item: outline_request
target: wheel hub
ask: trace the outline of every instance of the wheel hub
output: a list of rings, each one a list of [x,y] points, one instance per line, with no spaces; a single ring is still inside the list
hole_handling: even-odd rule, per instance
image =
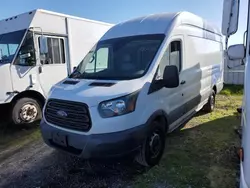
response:
[[[31,122],[35,120],[38,114],[38,111],[35,105],[33,104],[25,104],[21,109],[19,115],[21,120],[25,122]]]
[[[158,156],[160,152],[161,146],[161,141],[160,137],[158,133],[153,133],[153,134],[150,139],[149,145],[150,149],[150,151],[152,155],[151,157],[154,158]]]

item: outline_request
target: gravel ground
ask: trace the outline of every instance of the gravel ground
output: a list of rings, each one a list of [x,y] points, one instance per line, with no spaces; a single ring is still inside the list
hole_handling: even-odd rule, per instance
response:
[[[0,187],[26,187],[82,187],[87,188],[126,187],[130,187],[133,179],[138,175],[145,171],[135,164],[130,160],[116,161],[103,161],[87,162],[78,158],[69,155],[65,153],[54,150],[45,145],[41,139],[37,141],[17,150],[17,152],[0,162]]]
[[[60,152],[51,148],[44,144],[43,140],[40,138],[34,140],[30,139],[30,143],[23,145],[9,147],[0,151],[0,187],[3,188],[15,187],[22,188],[31,188],[64,187],[71,188],[75,187],[94,188],[131,187],[133,180],[137,175],[142,174],[145,169],[142,169],[130,159],[131,160],[125,159],[117,161],[112,160],[110,161],[95,161],[88,162],[63,152]],[[3,139],[4,137],[13,135],[13,139],[18,143],[18,139],[22,140],[22,136],[18,136],[24,133],[26,131],[30,133],[32,130],[24,130],[20,128],[16,128],[8,125],[6,117],[6,108],[0,108],[0,139]]]

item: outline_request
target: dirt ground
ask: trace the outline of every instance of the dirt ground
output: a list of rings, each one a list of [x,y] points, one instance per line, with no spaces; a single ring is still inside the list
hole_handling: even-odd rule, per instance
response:
[[[78,187],[90,188],[123,187],[130,187],[131,182],[136,176],[146,171],[136,164],[130,159],[123,159],[108,161],[85,161],[76,157],[69,155],[66,153],[57,151],[47,146],[42,140],[38,124],[33,127],[16,127],[6,122],[3,116],[0,123],[0,188],[6,188],[12,187],[15,188],[33,188],[67,187],[71,188]]]
[[[25,147],[7,159],[0,162],[0,187],[72,187],[79,187],[90,188],[94,187],[98,188],[105,187],[124,187],[134,174],[138,173],[135,168],[130,168],[131,164],[127,165],[129,162],[116,163],[112,162],[91,162],[92,167],[90,168],[86,162],[82,160],[54,150],[48,147],[40,140],[39,140]]]

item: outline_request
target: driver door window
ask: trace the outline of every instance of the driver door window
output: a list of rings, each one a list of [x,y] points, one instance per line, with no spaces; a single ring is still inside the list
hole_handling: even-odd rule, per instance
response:
[[[176,65],[180,73],[181,69],[181,64],[182,66],[181,57],[182,52],[181,49],[181,41],[172,41],[169,45],[169,46],[166,51],[165,51],[160,63],[158,73],[158,77],[162,78],[164,69],[168,65]]]

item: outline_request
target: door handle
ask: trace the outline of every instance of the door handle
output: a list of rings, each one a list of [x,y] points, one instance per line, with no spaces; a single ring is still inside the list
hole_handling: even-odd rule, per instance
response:
[[[183,79],[180,84],[182,85],[186,83],[185,79],[184,81]]]

